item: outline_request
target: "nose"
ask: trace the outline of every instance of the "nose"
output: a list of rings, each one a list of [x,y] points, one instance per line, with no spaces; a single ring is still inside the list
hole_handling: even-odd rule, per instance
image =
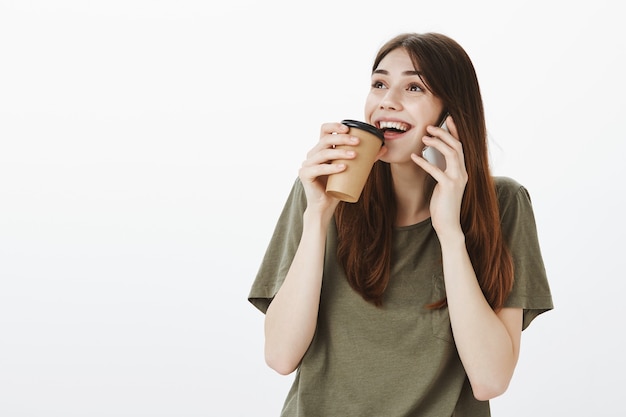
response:
[[[401,106],[401,103],[398,96],[399,93],[394,89],[390,88],[382,98],[380,105],[380,109],[395,110],[400,110]]]

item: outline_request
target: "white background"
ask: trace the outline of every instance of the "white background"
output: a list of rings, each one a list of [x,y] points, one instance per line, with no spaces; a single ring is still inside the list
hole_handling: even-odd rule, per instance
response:
[[[473,60],[482,86],[495,173],[515,178],[530,189],[556,309],[538,318],[524,334],[520,362],[508,392],[491,402],[494,416],[609,416],[623,408],[626,341],[624,337],[624,236],[626,68],[626,34],[618,1],[332,1],[300,2],[278,1],[12,1],[0,0],[0,416],[277,416],[292,379],[270,371],[263,361],[263,315],[247,303],[247,294],[284,201],[307,150],[316,142],[320,123],[361,117],[373,56],[385,40],[403,31],[440,31],[460,41]]]

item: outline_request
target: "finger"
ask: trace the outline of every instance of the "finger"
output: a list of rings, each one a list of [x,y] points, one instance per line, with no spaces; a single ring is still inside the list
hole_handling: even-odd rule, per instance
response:
[[[452,139],[454,143],[450,144],[444,141],[444,139],[436,137],[425,136],[421,139],[425,145],[436,149],[443,154],[446,162],[446,172],[457,169],[464,170],[464,157],[461,143],[455,139]]]
[[[341,163],[342,161],[354,159],[358,153],[350,147],[337,147],[335,148],[331,147],[329,148],[320,148],[316,150],[312,150],[307,156],[307,159],[303,162],[302,166],[311,166],[323,164],[326,165],[336,163]]]
[[[427,126],[427,133],[433,136],[443,139],[447,138],[451,135],[455,140],[457,136],[456,124],[455,126],[452,117],[448,115],[445,121],[445,127],[431,125]]]
[[[421,156],[415,153],[411,153],[411,158],[416,164],[429,174],[438,182],[439,182],[445,177],[445,173],[435,165],[432,164],[425,159]]]
[[[354,159],[356,156],[356,152],[352,151],[344,150],[336,149],[338,150],[329,150],[321,152],[313,157],[307,165],[309,166],[322,165],[332,165],[345,164],[346,161]]]
[[[348,135],[349,127],[341,123],[325,123],[321,126],[320,133],[320,138],[317,144],[311,149],[307,155],[307,157],[312,154],[318,152],[322,149],[331,147],[333,148],[339,145],[353,145],[359,143],[359,138]]]
[[[457,128],[452,117],[453,116],[448,116],[446,120],[446,124],[451,135],[455,137],[456,138],[458,138],[458,133]]]
[[[323,177],[344,171],[346,169],[346,165],[343,163],[337,163],[335,164],[327,164],[305,165],[302,166],[299,171],[299,177],[304,181],[313,182],[317,180],[318,178]]]
[[[422,142],[427,146],[435,148],[445,156],[447,161],[448,156],[452,157],[452,156],[458,152],[455,146],[454,148],[454,144],[448,144],[443,138],[431,136],[426,135],[422,137]]]
[[[345,134],[328,134],[323,136],[313,149],[310,150],[307,154],[307,159],[310,159],[312,164],[321,163],[327,163],[339,159],[353,159],[357,153],[353,147],[359,144],[359,138]]]
[[[349,127],[341,123],[335,122],[331,122],[327,123],[323,123],[321,127],[320,136],[323,136],[328,134],[339,133],[346,133],[349,131]]]
[[[310,149],[307,154],[307,158],[311,155],[318,152],[321,149],[334,146],[332,144],[332,136],[342,133],[346,134],[349,130],[348,126],[341,123],[331,122],[322,124],[320,128],[320,138],[313,148]]]

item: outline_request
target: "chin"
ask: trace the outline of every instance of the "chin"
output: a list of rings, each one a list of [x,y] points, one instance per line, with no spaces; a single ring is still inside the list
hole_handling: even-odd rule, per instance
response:
[[[415,164],[411,158],[411,154],[414,153],[418,154],[422,150],[414,151],[405,147],[395,147],[391,146],[385,154],[378,159],[386,163],[405,163],[409,162]]]
[[[387,152],[385,155],[378,159],[380,160],[380,161],[388,164],[403,163],[408,162],[408,161],[412,162],[410,156],[406,156],[394,155],[393,153]]]

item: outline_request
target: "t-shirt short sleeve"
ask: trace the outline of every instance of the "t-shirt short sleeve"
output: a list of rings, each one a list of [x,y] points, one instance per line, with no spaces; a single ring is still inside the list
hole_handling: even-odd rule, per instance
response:
[[[505,302],[504,307],[516,307],[523,308],[523,329],[527,328],[531,321],[540,314],[553,308],[553,303],[538,239],[536,224],[529,193],[526,188],[510,178],[498,177],[496,182],[500,204],[500,212],[502,231],[512,256],[514,265],[514,282],[512,291]]]
[[[283,282],[294,257],[299,244],[302,232],[302,218],[306,205],[306,198],[302,184],[298,178],[293,185],[278,220],[261,264],[248,296],[248,300],[261,311],[265,313],[271,301]]]

